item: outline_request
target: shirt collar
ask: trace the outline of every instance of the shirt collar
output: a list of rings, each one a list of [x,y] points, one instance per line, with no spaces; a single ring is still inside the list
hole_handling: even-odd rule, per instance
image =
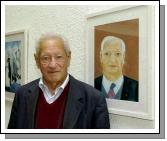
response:
[[[102,83],[104,87],[104,88],[108,94],[108,92],[112,83],[115,83],[116,85],[115,89],[114,87],[114,92],[117,93],[121,87],[123,83],[124,79],[123,75],[119,76],[121,77],[115,81],[114,82],[109,80],[103,75]]]
[[[69,81],[69,74],[67,74],[67,76],[63,83],[57,88],[56,88],[55,92],[59,89],[63,89],[64,91],[64,89],[68,83]],[[48,89],[48,87],[44,84],[42,76],[39,81],[39,86],[41,89],[45,88],[43,89]]]

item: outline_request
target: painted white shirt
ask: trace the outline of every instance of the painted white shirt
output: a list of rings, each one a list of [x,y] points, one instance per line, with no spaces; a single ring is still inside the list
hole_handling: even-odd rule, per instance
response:
[[[48,104],[50,104],[57,100],[58,98],[62,93],[64,89],[67,85],[69,81],[69,73],[66,78],[62,84],[62,85],[57,88],[56,89],[54,95],[52,95],[48,88],[43,82],[43,78],[40,78],[39,85],[39,86],[41,89]]]
[[[104,88],[107,93],[109,92],[111,84],[113,83],[117,84],[116,85],[113,90],[114,90],[114,93],[117,94],[121,87],[122,87],[124,79],[123,75],[117,80],[115,82],[108,80],[103,74],[102,83]]]

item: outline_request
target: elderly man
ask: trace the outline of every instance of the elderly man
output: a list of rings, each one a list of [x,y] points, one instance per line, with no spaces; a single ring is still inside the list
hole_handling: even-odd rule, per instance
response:
[[[112,36],[106,36],[102,41],[101,45],[100,58],[102,69],[103,76],[100,76],[95,79],[95,88],[101,91],[101,92],[106,98],[124,100],[133,101],[138,102],[138,83],[137,81],[132,79],[125,76],[123,76],[122,72],[125,56],[125,44],[122,39]]]
[[[21,87],[16,93],[14,100],[9,123],[7,127],[12,129],[21,128],[28,129],[32,128],[39,129],[56,129],[63,128],[87,129],[110,128],[108,111],[105,99],[98,91],[89,85],[77,80],[68,73],[68,67],[70,63],[71,56],[71,52],[69,47],[66,42],[61,36],[54,35],[48,34],[41,37],[38,43],[35,56],[36,63],[42,74],[41,78],[33,81]]]

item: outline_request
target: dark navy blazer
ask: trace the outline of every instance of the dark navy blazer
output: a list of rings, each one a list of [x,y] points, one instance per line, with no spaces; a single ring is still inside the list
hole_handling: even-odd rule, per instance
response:
[[[137,81],[132,79],[125,76],[124,77],[124,82],[121,96],[121,100],[125,100],[138,102],[138,83]],[[95,81],[95,88],[101,91],[102,85],[102,76],[100,76],[96,78]]]
[[[63,128],[68,129],[101,129],[110,128],[109,117],[106,101],[104,97],[100,95],[99,91],[98,91],[91,86],[87,84],[77,80],[70,75],[70,83],[67,102],[66,107],[65,114],[63,122]],[[9,129],[30,129],[34,128],[35,115],[35,111],[37,103],[39,92],[39,86],[38,88],[39,79],[37,79],[23,86],[16,92],[13,104],[10,118],[8,126]]]

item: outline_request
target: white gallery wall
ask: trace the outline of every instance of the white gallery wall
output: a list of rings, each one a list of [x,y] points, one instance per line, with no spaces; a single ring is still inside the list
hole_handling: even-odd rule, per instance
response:
[[[105,6],[54,6],[56,5],[50,6],[20,6],[5,6],[5,32],[15,31],[24,29],[28,31],[28,38],[27,51],[28,55],[27,60],[27,82],[37,79],[40,75],[39,71],[36,66],[34,59],[35,44],[40,35],[47,32],[52,32],[64,35],[68,40],[72,53],[71,63],[70,65],[69,72],[76,78],[82,81],[85,81],[86,73],[85,75],[86,69],[86,63],[85,59],[86,55],[86,19],[86,15],[89,14],[100,11],[101,11],[115,7],[111,5]],[[139,129],[154,128],[154,121],[141,119],[125,116],[110,114],[111,128],[115,129],[119,129],[130,128]],[[5,104],[6,108],[5,115],[6,119],[5,123],[7,127],[10,114],[12,103],[7,100]]]

